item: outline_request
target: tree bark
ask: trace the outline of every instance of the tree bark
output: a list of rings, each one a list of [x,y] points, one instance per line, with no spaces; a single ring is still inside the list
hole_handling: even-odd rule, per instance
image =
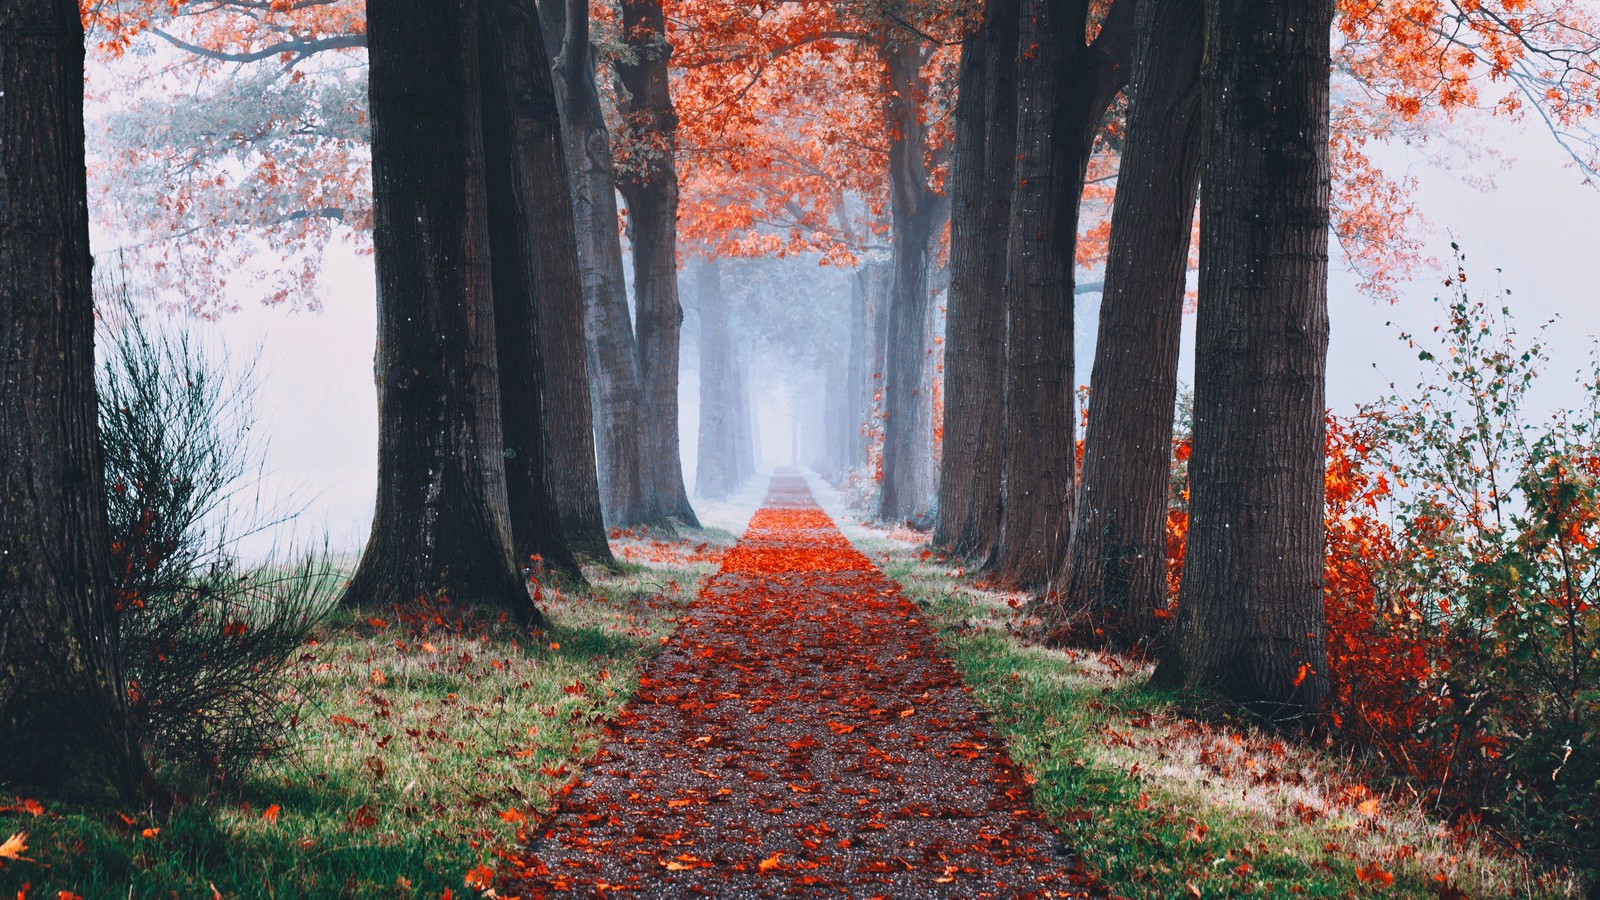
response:
[[[1199,67],[1204,46],[1204,0],[1144,0],[1138,6],[1133,73],[1091,383],[1091,394],[1065,601],[1047,614],[1059,622],[1083,610],[1111,644],[1120,648],[1149,645],[1156,635],[1156,612],[1168,605],[1166,578],[1166,522],[1182,319],[1195,200],[1202,158],[1204,120]]]
[[[697,259],[695,263],[696,303],[700,321],[700,412],[696,496],[708,500],[724,500],[738,488],[742,478],[737,458],[738,452],[737,421],[744,411],[737,392],[736,366],[728,324],[728,308],[722,291],[720,267],[715,258],[709,260]]]
[[[17,0],[0,7],[0,336],[0,585],[0,782],[10,790],[95,801],[137,802],[143,769],[120,663],[94,379],[94,317],[87,209],[83,113],[84,38],[77,4],[68,0]]]
[[[1330,29],[1334,0],[1282,4],[1261,0],[1214,0],[1209,5],[1205,91],[1213,113],[1201,193],[1201,260],[1188,558],[1173,643],[1156,676],[1164,683],[1208,686],[1276,718],[1313,715],[1328,688],[1323,590],[1328,209]]]
[[[583,301],[560,121],[539,20],[530,0],[482,0],[481,23],[484,134],[502,414],[513,550],[520,566],[530,566],[533,557],[582,581],[576,553],[601,565],[613,565],[600,507],[583,330]]]
[[[612,527],[671,526],[647,479],[643,451],[644,409],[638,351],[628,303],[621,245],[612,150],[595,80],[595,64],[590,43],[588,0],[540,0],[540,13],[551,54],[564,133],[584,298],[584,318],[599,485],[605,521]]]
[[[886,105],[890,137],[889,176],[893,236],[884,398],[883,476],[877,517],[884,522],[902,522],[928,513],[934,496],[932,399],[929,391],[931,359],[926,340],[926,325],[931,299],[928,276],[937,204],[926,161],[926,127],[921,115],[921,104],[928,90],[920,69],[923,61],[920,45],[897,34],[880,48],[892,89]]]
[[[401,604],[442,594],[459,603],[486,604],[507,608],[529,627],[542,623],[513,560],[505,474],[481,122],[476,0],[373,0],[368,11],[375,222],[374,237],[379,313],[376,367],[380,426],[378,489],[373,531],[343,601],[358,605]]]
[[[699,526],[684,485],[679,445],[678,386],[680,331],[683,318],[677,284],[677,229],[678,185],[675,161],[678,119],[670,93],[669,63],[672,49],[666,38],[665,18],[660,0],[622,0],[622,31],[634,58],[617,65],[618,78],[627,96],[622,102],[631,166],[617,181],[627,205],[629,234],[633,257],[637,341],[643,405],[642,454],[646,482],[668,517],[691,527]]]
[[[985,561],[993,552],[998,538],[1002,435],[1004,410],[1006,253],[1016,145],[1016,72],[1020,0],[986,0],[983,25],[963,42],[950,177],[951,219],[950,282],[947,306],[943,445],[938,488],[938,516],[932,542],[958,557]]]
[[[1008,251],[1004,456],[1002,466],[1001,539],[991,566],[999,580],[1032,589],[1049,584],[1063,567],[1070,533],[1076,476],[1073,329],[1074,269],[1080,199],[1093,142],[1111,102],[1126,82],[1131,47],[1132,1],[1115,0],[1092,43],[1085,43],[1090,4],[1085,0],[1024,0],[1018,70],[1018,146]]]

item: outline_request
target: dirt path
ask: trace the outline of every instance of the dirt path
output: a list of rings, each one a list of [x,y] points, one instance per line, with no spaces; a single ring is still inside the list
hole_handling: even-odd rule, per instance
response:
[[[1059,838],[1028,806],[1029,790],[918,613],[816,506],[802,477],[779,475],[747,531],[642,679],[638,695],[619,716],[590,771],[522,861],[525,880],[509,885],[521,897],[625,891],[641,896],[1076,897],[1095,894],[1075,859],[1061,851]]]

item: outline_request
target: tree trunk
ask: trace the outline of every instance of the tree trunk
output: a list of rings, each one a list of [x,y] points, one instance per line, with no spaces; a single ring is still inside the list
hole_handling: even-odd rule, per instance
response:
[[[605,521],[612,527],[670,526],[670,520],[649,488],[643,454],[643,401],[638,352],[629,310],[620,237],[612,150],[595,81],[594,61],[590,43],[588,0],[540,0],[540,11],[552,57],[565,140],[584,299],[584,318],[599,485]]]
[[[999,528],[1001,433],[1004,410],[1006,248],[1016,144],[1016,76],[1019,0],[987,0],[982,26],[963,42],[950,178],[951,214],[950,284],[947,305],[943,444],[938,491],[938,515],[933,542],[958,557],[985,560],[994,552]]]
[[[842,486],[853,471],[866,462],[866,435],[871,406],[869,389],[872,383],[869,352],[867,296],[865,282],[865,268],[859,268],[851,275],[851,315],[847,364],[845,427],[839,482]]]
[[[1093,44],[1084,44],[1089,12],[1088,0],[1024,0],[1018,70],[1018,145],[1008,250],[1005,402],[1000,545],[991,565],[998,579],[1029,589],[1048,585],[1065,564],[1076,484],[1073,331],[1074,270],[1079,208],[1088,160],[1107,108],[1126,80],[1131,39],[1132,0],[1115,0]]]
[[[1314,714],[1328,687],[1323,601],[1325,406],[1329,173],[1328,143],[1331,0],[1283,4],[1260,0],[1214,0],[1209,9],[1205,90],[1213,115],[1201,192],[1201,262],[1188,552],[1174,641],[1157,674],[1162,683],[1206,685],[1277,718]]]
[[[733,467],[737,484],[742,485],[755,474],[760,453],[758,440],[759,432],[750,398],[748,365],[736,355],[731,370],[734,380],[732,391],[735,405],[732,417],[735,447]]]
[[[660,0],[622,0],[622,26],[633,60],[617,64],[618,79],[628,95],[621,103],[632,166],[618,181],[626,202],[634,268],[636,326],[643,405],[643,462],[647,482],[667,516],[692,528],[699,525],[684,486],[679,446],[678,385],[680,331],[683,318],[677,284],[677,230],[678,184],[674,158],[678,120],[670,93],[669,63],[672,49],[666,38],[665,19]]]
[[[503,428],[513,549],[520,566],[530,566],[533,557],[582,581],[575,553],[603,565],[614,564],[606,537],[599,500],[583,338],[583,302],[559,116],[538,18],[529,0],[482,0],[481,65],[484,95],[484,135]]]
[[[697,259],[695,265],[696,298],[700,324],[700,411],[696,497],[709,500],[725,499],[737,489],[741,480],[738,462],[737,420],[744,411],[737,395],[736,367],[728,325],[728,309],[722,290],[719,264],[715,258],[709,260]]]
[[[881,48],[892,90],[887,103],[887,127],[890,134],[889,175],[893,237],[884,396],[883,473],[878,518],[886,522],[901,522],[927,513],[934,498],[932,399],[928,390],[931,359],[926,341],[926,324],[931,300],[928,277],[936,202],[926,161],[926,127],[921,116],[921,104],[928,90],[921,72],[922,54],[918,43],[896,37]]]
[[[10,790],[103,802],[137,802],[143,767],[129,713],[120,661],[94,379],[94,317],[87,209],[83,113],[84,38],[77,4],[68,0],[14,0],[0,7],[0,335],[0,621],[0,782]]]
[[[1095,353],[1085,447],[1071,547],[1068,590],[1054,617],[1085,611],[1115,647],[1146,646],[1155,636],[1158,610],[1168,606],[1166,575],[1166,525],[1182,316],[1196,193],[1202,158],[1203,120],[1199,74],[1204,42],[1204,0],[1143,0],[1138,7],[1134,66]]]
[[[379,313],[376,367],[380,423],[378,493],[372,533],[344,600],[357,605],[401,604],[442,594],[457,602],[503,606],[531,627],[541,622],[513,560],[504,461],[481,124],[476,0],[372,0],[368,13],[375,220],[374,237]]]

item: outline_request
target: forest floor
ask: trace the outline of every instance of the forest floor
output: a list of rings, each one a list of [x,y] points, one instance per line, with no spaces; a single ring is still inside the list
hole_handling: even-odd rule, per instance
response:
[[[774,507],[757,516],[745,541],[733,547],[765,486],[700,511],[709,528],[676,535],[613,534],[621,571],[594,570],[584,591],[542,590],[552,629],[532,637],[492,623],[468,629],[334,612],[294,663],[299,714],[292,751],[225,785],[192,785],[176,809],[86,810],[0,795],[0,897],[501,897],[567,887],[580,896],[639,877],[643,897],[698,886],[713,894],[831,893],[852,896],[976,896],[982,888],[1138,898],[1262,896],[1580,897],[1583,890],[1569,877],[1455,833],[1400,785],[1386,784],[1349,756],[1275,736],[1202,699],[1152,691],[1134,659],[1042,648],[1030,640],[1020,596],[989,589],[928,551],[925,536],[861,525],[828,486],[810,480],[822,508]],[[683,843],[721,824],[723,835],[695,845]]]
[[[914,605],[848,542],[816,504],[800,475],[779,475],[746,532],[685,614],[670,643],[645,671],[634,699],[612,723],[607,741],[579,789],[565,802],[503,891],[510,896],[636,891],[646,896],[1089,897],[1092,879],[1028,802],[1029,788]]]
[[[815,495],[856,547],[872,559],[921,611],[1032,788],[1032,802],[1114,896],[1136,898],[1269,896],[1338,897],[1584,897],[1586,889],[1571,872],[1540,867],[1491,834],[1464,835],[1405,784],[1394,782],[1347,752],[1275,734],[1212,699],[1157,690],[1148,686],[1149,666],[1135,659],[1097,652],[1046,648],[1033,639],[1038,624],[1027,619],[1024,595],[997,590],[928,550],[928,535],[860,523],[828,485],[812,480]]]
[[[628,532],[612,535],[620,570],[588,569],[590,585],[577,591],[544,584],[538,597],[552,627],[533,636],[496,622],[473,622],[447,612],[436,622],[413,611],[400,615],[332,611],[293,663],[295,721],[288,753],[250,767],[241,779],[218,785],[179,781],[183,801],[171,810],[78,808],[0,794],[0,897],[52,898],[426,898],[478,896],[500,859],[525,841],[528,823],[550,810],[600,744],[605,724],[632,694],[640,671],[667,639],[678,615],[717,567],[761,495],[702,510],[708,528],[682,531],[673,538]],[[23,850],[4,843],[19,834]]]

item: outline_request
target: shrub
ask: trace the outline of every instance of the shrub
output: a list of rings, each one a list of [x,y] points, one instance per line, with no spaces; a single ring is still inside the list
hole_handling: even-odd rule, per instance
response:
[[[278,553],[258,565],[246,565],[235,556],[231,527],[248,533],[271,524],[250,490],[263,448],[251,440],[251,368],[233,368],[200,349],[186,329],[154,328],[134,307],[125,289],[114,290],[100,328],[99,415],[122,652],[133,711],[152,759],[225,776],[281,748],[294,715],[285,663],[327,608],[337,583],[324,554],[308,554],[288,562]]]
[[[1330,426],[1328,596],[1331,662],[1337,687],[1329,708],[1340,730],[1376,749],[1429,786],[1437,799],[1494,830],[1515,833],[1555,858],[1590,867],[1600,855],[1600,652],[1600,366],[1591,375],[1586,404],[1536,423],[1527,420],[1527,397],[1547,359],[1540,340],[1521,341],[1504,306],[1497,312],[1470,296],[1460,251],[1436,347],[1405,334],[1433,374],[1406,397],[1395,395],[1367,408],[1357,420]],[[1380,515],[1380,501],[1394,511],[1391,521]]]

